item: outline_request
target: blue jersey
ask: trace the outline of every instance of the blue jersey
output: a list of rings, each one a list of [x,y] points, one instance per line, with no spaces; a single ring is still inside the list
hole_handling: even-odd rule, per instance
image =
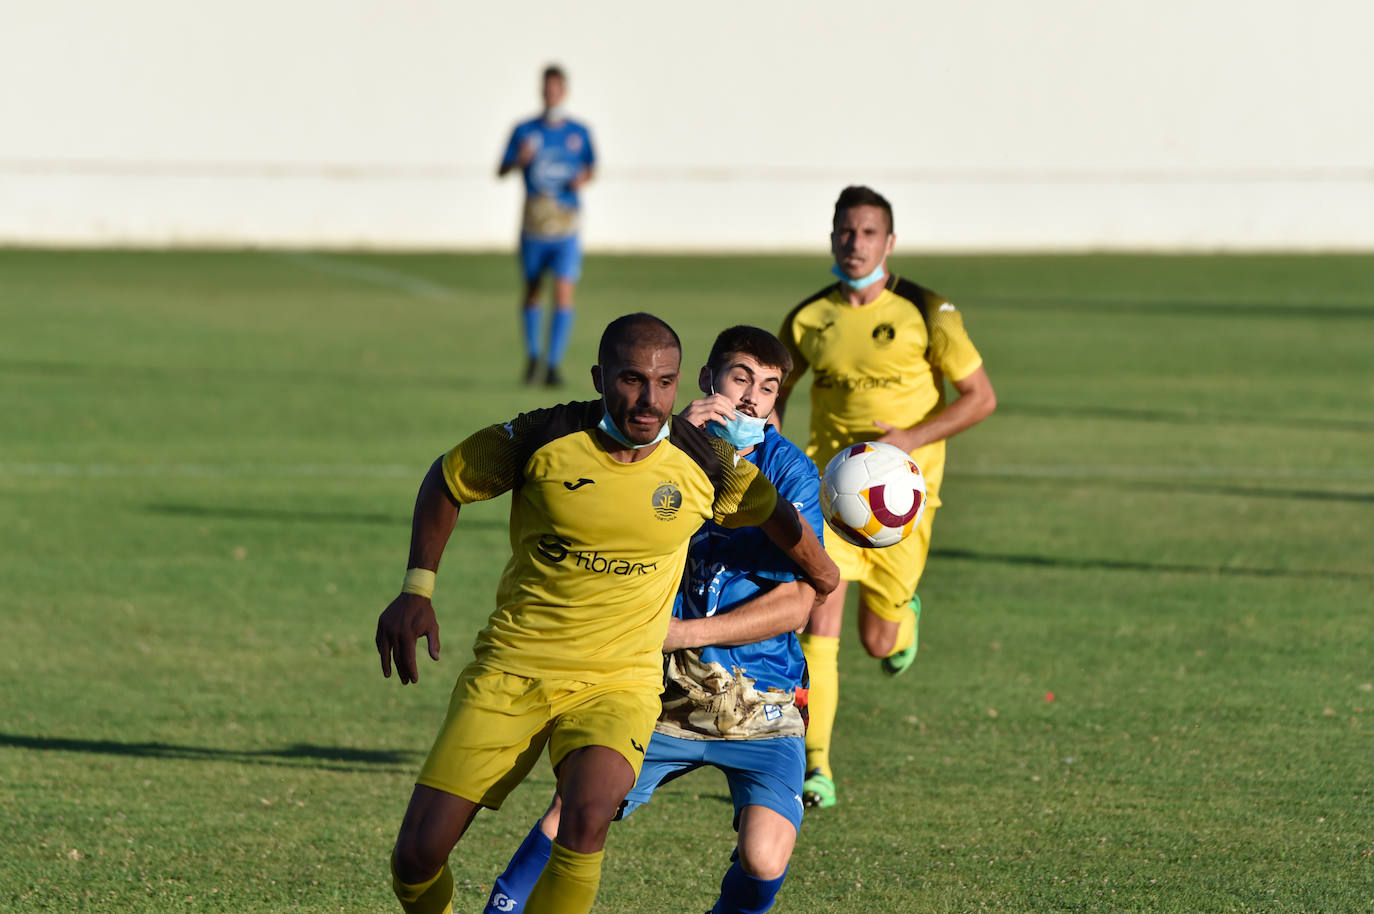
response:
[[[553,125],[538,117],[519,123],[512,133],[502,160],[502,169],[514,166],[521,148],[528,143],[534,147],[534,157],[522,172],[527,196],[521,232],[526,236],[542,238],[567,237],[576,233],[579,202],[577,191],[570,186],[581,170],[595,167],[595,155],[589,130],[579,122],[567,119]]]
[[[673,614],[683,618],[699,618],[729,611],[777,583],[794,581],[802,577],[796,565],[757,527],[729,529],[707,522],[691,540],[683,583]],[[769,425],[763,442],[742,458],[754,464],[785,499],[791,502],[820,538],[824,527],[819,505],[819,477],[814,463],[798,448]],[[806,683],[806,664],[796,636],[789,632],[761,642],[731,647],[712,646],[701,649],[702,661],[718,663],[727,671],[739,667],[763,689],[791,690]]]

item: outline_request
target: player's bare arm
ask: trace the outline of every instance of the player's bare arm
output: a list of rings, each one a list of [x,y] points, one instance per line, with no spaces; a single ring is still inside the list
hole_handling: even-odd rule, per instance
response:
[[[569,183],[569,188],[573,190],[578,190],[590,182],[594,176],[594,170],[589,167],[582,167]]]
[[[431,660],[439,660],[440,645],[437,619],[430,598],[410,593],[401,593],[387,606],[378,619],[376,642],[384,677],[390,678],[393,662],[403,685],[418,681],[416,654],[418,638],[425,637]],[[444,549],[456,523],[460,508],[443,477],[441,456],[430,468],[420,486],[413,514],[408,567],[437,571]]]
[[[784,498],[779,498],[770,517],[758,527],[796,564],[815,591],[815,601],[819,603],[836,588],[839,582],[839,571],[835,564],[826,554],[816,534],[802,518],[794,506]]]
[[[731,610],[706,617],[689,619],[671,618],[664,646],[664,652],[712,645],[735,646],[760,642],[800,628],[808,619],[815,600],[815,589],[805,580],[782,583]]]
[[[945,408],[911,428],[898,428],[880,421],[875,421],[875,425],[884,430],[884,434],[877,440],[893,444],[908,452],[931,443],[952,437],[988,417],[996,409],[996,394],[984,367],[981,366],[968,376],[953,384],[960,395]]]

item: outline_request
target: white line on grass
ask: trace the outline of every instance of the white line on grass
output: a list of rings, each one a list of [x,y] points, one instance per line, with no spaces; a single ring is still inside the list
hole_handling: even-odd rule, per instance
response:
[[[151,477],[164,476],[187,477],[377,477],[381,478],[408,477],[424,471],[416,465],[380,464],[322,464],[316,463],[134,464],[56,462],[0,462],[0,477]],[[977,465],[952,468],[947,475],[988,478],[1157,478],[1206,479],[1229,478],[1296,480],[1374,480],[1374,469],[1351,468],[1341,469],[1260,467],[1081,465]]]
[[[316,272],[352,279],[392,289],[427,299],[454,299],[454,291],[434,281],[393,269],[365,264],[341,258],[298,252],[270,252],[270,256]]]

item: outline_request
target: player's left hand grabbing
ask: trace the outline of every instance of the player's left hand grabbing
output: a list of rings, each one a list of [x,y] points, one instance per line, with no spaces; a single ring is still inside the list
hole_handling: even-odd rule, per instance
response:
[[[736,417],[736,413],[731,399],[722,394],[716,393],[693,401],[679,414],[679,418],[699,428],[705,428],[709,420],[723,424]]]
[[[430,599],[416,594],[400,593],[379,616],[376,635],[376,645],[379,653],[384,677],[390,679],[393,659],[403,685],[419,681],[416,651],[418,639],[423,636],[427,642],[429,655],[433,661],[439,661],[440,647],[438,622]]]

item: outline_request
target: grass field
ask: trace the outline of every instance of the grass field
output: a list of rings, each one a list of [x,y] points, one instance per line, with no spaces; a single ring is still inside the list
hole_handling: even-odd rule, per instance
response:
[[[846,632],[835,759],[841,806],[809,815],[776,912],[1368,912],[1374,901],[1374,257],[910,257],[895,266],[959,302],[999,392],[999,412],[954,443],[924,596],[921,653],[911,674],[887,681]],[[376,616],[400,585],[415,486],[434,457],[474,428],[551,399],[518,385],[512,257],[0,251],[0,671],[0,909],[8,911],[394,911],[385,861],[417,768],[493,592],[507,550],[504,500],[465,509],[438,583],[444,654],[412,688],[382,679],[372,642]],[[740,320],[775,328],[786,308],[828,280],[822,255],[809,258],[589,258],[565,398],[591,396],[588,366],[606,319],[631,310],[653,310],[680,329],[692,377],[717,329]],[[707,771],[678,782],[612,832],[598,912],[701,912],[711,903],[732,842],[724,780]],[[482,814],[455,855],[458,912],[479,911],[493,877],[545,801],[553,780],[544,764],[499,813]],[[787,431],[800,437],[806,409],[798,403]]]

